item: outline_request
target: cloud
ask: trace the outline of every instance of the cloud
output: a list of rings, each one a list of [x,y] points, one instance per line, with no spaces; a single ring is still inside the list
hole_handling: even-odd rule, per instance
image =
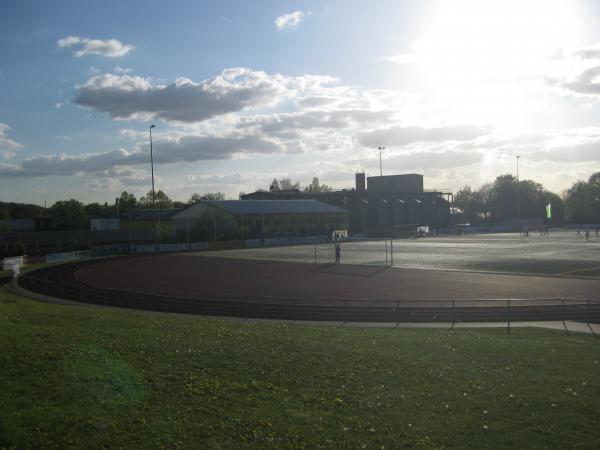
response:
[[[421,62],[421,58],[417,55],[413,53],[406,53],[404,54],[396,55],[382,58],[381,62],[393,63],[403,65],[407,65],[414,64],[418,62]]]
[[[104,74],[93,77],[77,89],[74,101],[78,105],[109,114],[112,118],[131,119],[148,117],[188,123],[199,122],[226,114],[241,111],[247,108],[273,105],[306,90],[315,90],[324,84],[337,81],[330,77],[307,76],[297,77],[286,77],[279,75],[269,75],[261,71],[255,71],[245,68],[225,69],[221,74],[198,83],[186,78],[178,78],[174,83],[167,85],[153,85],[148,79],[137,76]]]
[[[596,44],[592,46],[566,49],[556,58],[562,70],[552,75],[548,75],[542,78],[547,84],[555,88],[560,92],[564,94],[569,94],[580,97],[589,97],[596,98],[600,93],[600,44]]]
[[[24,147],[20,143],[8,138],[7,133],[10,128],[7,124],[0,123],[0,150],[4,159],[8,159],[12,158],[16,155],[15,151]]]
[[[133,70],[130,68],[124,68],[118,65],[116,66],[115,66],[113,70],[117,73],[124,74],[130,73]]]
[[[576,57],[583,59],[600,59],[600,43],[592,46],[575,49],[571,51],[571,54]]]
[[[296,104],[301,108],[311,109],[312,108],[319,108],[334,103],[337,99],[333,97],[319,96],[311,96],[309,97],[301,97],[296,100]]]
[[[259,135],[233,136],[220,137],[216,136],[201,136],[187,135],[176,139],[166,139],[156,141],[155,148],[160,150],[154,154],[155,161],[162,163],[169,163],[182,161],[189,162],[195,162],[205,160],[214,160],[229,159],[238,154],[262,154],[285,153],[294,152],[289,150],[279,142],[271,140]]]
[[[95,174],[96,177],[94,186],[120,186],[118,185],[135,187],[140,186],[149,186],[151,182],[151,176],[147,171],[128,167],[116,167],[111,169],[99,171]]]
[[[532,152],[529,154],[532,160],[540,160],[570,163],[577,162],[591,162],[593,161],[600,162],[600,139],[592,140],[591,141],[568,145],[552,147],[547,149]]]
[[[465,166],[476,163],[481,163],[483,158],[481,154],[477,152],[471,151],[448,150],[446,151],[426,151],[414,152],[393,156],[386,159],[386,166],[391,166],[399,168],[404,171],[411,169],[427,170],[432,169],[447,169]]]
[[[154,140],[154,163],[161,164],[184,162],[191,163],[201,161],[230,159],[240,155],[286,153],[293,153],[297,151],[294,146],[288,146],[278,141],[272,140],[259,135],[216,136],[194,135],[183,135],[177,138],[159,138]],[[27,159],[18,164],[0,164],[0,176],[13,177],[17,176],[26,177],[37,177],[55,175],[69,176],[85,173],[109,171],[118,168],[143,164],[149,164],[149,154],[145,144],[137,144],[132,151],[124,149],[98,153],[44,155]]]
[[[276,18],[274,22],[278,30],[281,30],[285,28],[292,28],[298,26],[300,22],[304,19],[304,17],[310,13],[307,14],[302,11],[294,11],[294,12],[282,15]]]
[[[134,47],[130,45],[126,45],[115,39],[101,40],[84,38],[77,36],[69,36],[58,41],[57,43],[60,48],[67,48],[74,47],[77,49],[74,53],[76,57],[81,57],[91,55],[97,55],[114,58],[115,57],[122,57],[129,53]]]
[[[21,148],[24,146],[17,142],[8,138],[7,133],[10,128],[7,124],[0,123],[0,149],[7,150],[16,150]]]
[[[343,109],[330,111],[313,111],[294,113],[279,113],[267,115],[241,118],[239,127],[244,127],[259,126],[264,133],[271,135],[289,134],[296,135],[304,130],[317,129],[322,129],[337,130],[352,128],[369,124],[386,122],[392,117],[392,112],[388,111],[375,111],[362,109],[344,110]]]
[[[563,89],[571,93],[585,95],[591,95],[593,96],[600,95],[600,66],[595,66],[585,70],[569,80],[558,81],[554,81],[554,84],[558,87]]]
[[[383,145],[391,147],[398,146],[402,146],[418,142],[428,142],[461,141],[470,140],[490,133],[490,129],[484,127],[465,124],[467,125],[459,125],[427,128],[418,126],[399,126],[358,133],[357,138],[360,144],[367,147],[375,147]]]

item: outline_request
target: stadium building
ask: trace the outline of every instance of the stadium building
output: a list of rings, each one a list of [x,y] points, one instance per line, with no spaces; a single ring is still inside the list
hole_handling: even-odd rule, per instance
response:
[[[350,230],[355,233],[363,233],[370,236],[387,235],[412,234],[417,227],[427,227],[431,230],[448,227],[451,221],[450,208],[453,194],[449,191],[424,189],[423,174],[406,174],[366,177],[364,173],[357,173],[355,177],[355,188],[338,190],[330,192],[309,192],[297,190],[259,191],[241,196],[242,200],[272,200],[276,199],[297,200],[315,199],[348,210]]]
[[[177,233],[183,233],[204,240],[239,239],[259,239],[283,237],[327,235],[336,230],[349,228],[349,212],[338,206],[313,199],[283,200],[276,200],[229,200],[219,201],[203,200],[174,214],[172,218]]]

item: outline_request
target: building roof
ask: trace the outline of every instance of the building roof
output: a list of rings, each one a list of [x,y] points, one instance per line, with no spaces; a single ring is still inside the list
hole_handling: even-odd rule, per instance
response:
[[[298,214],[321,213],[347,213],[348,211],[342,208],[312,199],[305,200],[235,200],[215,201],[207,200],[202,202],[211,206],[220,208],[234,215],[247,214]]]

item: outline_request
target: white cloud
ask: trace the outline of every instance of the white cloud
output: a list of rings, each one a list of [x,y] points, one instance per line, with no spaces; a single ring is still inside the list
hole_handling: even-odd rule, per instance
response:
[[[412,170],[427,172],[433,169],[448,169],[467,166],[473,164],[482,162],[483,158],[481,153],[474,151],[464,151],[452,149],[438,151],[424,150],[389,155],[385,157],[385,167],[389,170],[392,168],[400,168],[404,172]],[[373,153],[371,158],[359,158],[352,161],[363,166],[371,166],[374,160],[378,161],[378,154]]]
[[[16,156],[16,151],[24,146],[13,140],[8,138],[7,133],[10,128],[7,124],[0,123],[0,150],[4,159],[10,159]]]
[[[490,130],[488,128],[469,124],[445,126],[427,128],[419,126],[399,126],[358,133],[357,137],[360,144],[367,147],[371,147],[386,146],[390,147],[407,145],[418,142],[468,141],[481,136],[489,134]]]
[[[114,67],[114,72],[122,74],[126,74],[131,72],[133,70],[130,68],[124,68],[118,65]]]
[[[130,45],[126,45],[116,39],[101,40],[84,38],[77,36],[69,36],[58,41],[57,43],[60,48],[65,48],[76,47],[75,56],[80,57],[91,55],[97,55],[114,58],[115,57],[122,57],[129,53],[134,47]]]
[[[600,44],[596,44],[588,47],[583,47],[572,50],[571,53],[573,56],[578,57],[582,59],[596,59],[596,60],[600,59]]]
[[[131,139],[140,139],[145,137],[147,133],[146,132],[146,131],[130,129],[122,129],[120,130],[119,131],[119,135],[126,138]]]
[[[278,30],[281,30],[285,28],[292,28],[298,26],[299,24],[304,18],[307,14],[302,11],[294,11],[294,12],[282,15],[276,18],[274,22]]]
[[[240,119],[240,128],[246,127],[259,126],[263,132],[269,135],[296,135],[302,131],[314,129],[331,130],[351,129],[374,123],[379,124],[389,122],[393,112],[384,110],[383,111],[360,109],[356,109],[346,110],[340,109],[331,111],[314,111],[291,113],[276,113],[268,115],[246,117]]]
[[[198,83],[186,78],[179,78],[169,85],[153,85],[150,80],[137,76],[104,74],[93,77],[82,86],[78,86],[74,102],[79,105],[109,114],[112,118],[133,119],[147,117],[188,123],[199,122],[218,116],[254,107],[272,106],[288,98],[294,97],[306,91],[314,91],[326,84],[337,81],[330,77],[307,76],[297,77],[285,77],[281,75],[269,75],[261,71],[255,71],[245,68],[225,69],[221,74]]]

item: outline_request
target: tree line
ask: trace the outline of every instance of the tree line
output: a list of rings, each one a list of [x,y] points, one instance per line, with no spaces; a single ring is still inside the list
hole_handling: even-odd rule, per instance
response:
[[[520,219],[537,220],[546,218],[546,205],[551,205],[551,224],[569,223],[578,224],[600,224],[600,171],[590,176],[587,181],[578,181],[560,196],[547,190],[540,184],[531,180],[518,180],[513,176],[508,174],[497,177],[495,181],[485,184],[475,191],[469,186],[465,186],[454,195],[454,204],[461,219],[466,223],[476,224],[489,223],[496,223]]]
[[[600,223],[600,172],[596,172],[586,181],[579,181],[574,184],[560,196],[547,190],[540,184],[531,180],[518,180],[513,176],[508,174],[497,177],[493,182],[484,184],[477,190],[467,185],[454,194],[454,204],[458,216],[457,221],[474,224],[487,224],[519,219],[542,219],[546,217],[546,205],[551,204],[553,224],[570,223],[579,224]],[[10,219],[29,219],[44,218],[48,223],[47,228],[58,230],[73,230],[88,229],[91,217],[114,216],[137,209],[156,209],[183,208],[202,200],[225,200],[225,193],[219,192],[202,194],[194,193],[186,202],[174,201],[164,191],[160,190],[155,193],[154,206],[152,199],[152,190],[139,198],[124,190],[113,204],[94,202],[87,205],[75,199],[59,201],[47,208],[36,205],[0,202],[0,231],[8,231],[6,224]],[[290,178],[273,179],[269,187],[270,191],[301,189],[299,182],[292,182]],[[306,192],[331,192],[332,188],[319,182],[318,178],[314,177],[311,183],[302,190]]]
[[[106,217],[119,215],[137,209],[158,209],[183,208],[202,200],[225,200],[225,194],[221,192],[208,193],[201,195],[194,192],[186,202],[172,200],[167,194],[160,190],[155,192],[155,200],[153,204],[152,190],[138,199],[134,194],[124,191],[116,198],[114,203],[107,203],[101,204],[97,202],[86,204],[75,199],[58,201],[47,208],[35,205],[12,203],[0,203],[0,231],[10,231],[7,222],[11,220],[22,219],[42,219],[46,221],[46,227],[53,230],[80,230],[89,228],[90,219],[96,217]]]
[[[302,190],[300,183],[298,181],[294,182],[289,178],[282,178],[280,179],[274,178],[269,187],[269,191],[299,190]],[[306,192],[330,192],[334,189],[326,185],[320,183],[318,177],[313,177],[312,182],[303,189]]]

